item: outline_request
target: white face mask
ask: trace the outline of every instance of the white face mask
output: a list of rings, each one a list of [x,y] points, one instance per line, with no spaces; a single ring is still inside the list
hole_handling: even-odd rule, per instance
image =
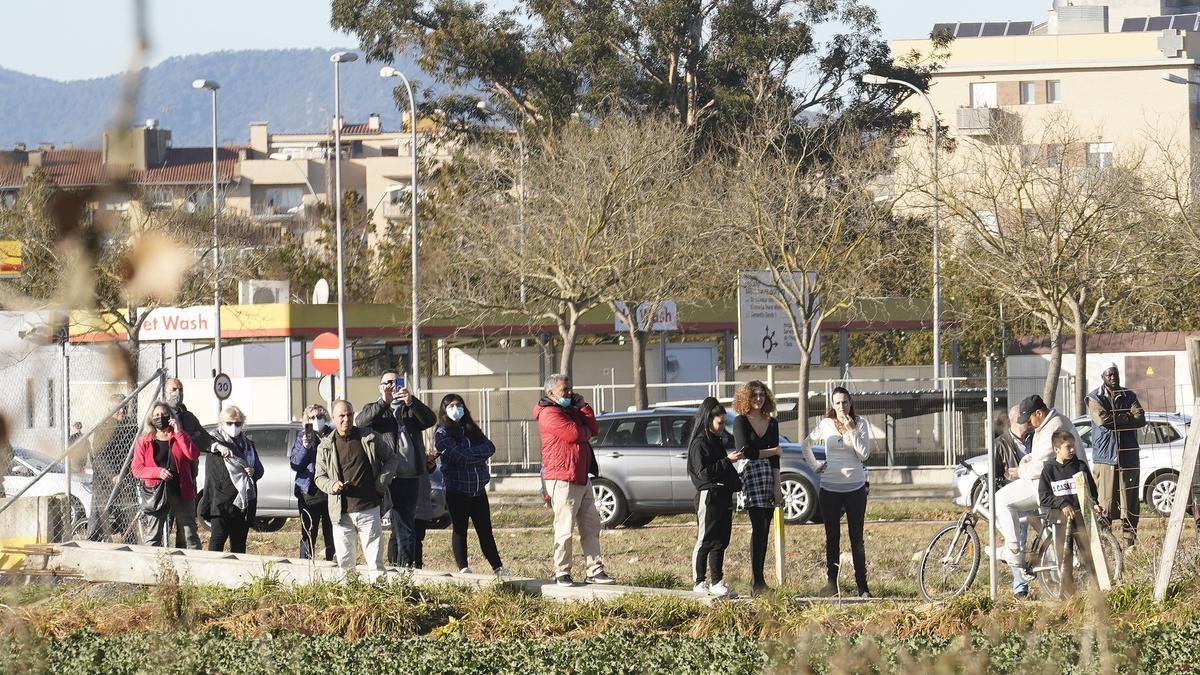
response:
[[[227,422],[222,424],[224,432],[231,438],[236,438],[242,434],[242,425],[238,423]]]

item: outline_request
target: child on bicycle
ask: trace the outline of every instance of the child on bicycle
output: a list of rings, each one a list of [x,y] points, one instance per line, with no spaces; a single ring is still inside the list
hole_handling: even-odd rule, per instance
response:
[[[1105,511],[1097,502],[1097,489],[1096,484],[1084,460],[1076,455],[1076,438],[1069,430],[1058,430],[1051,435],[1055,458],[1044,465],[1039,484],[1040,505],[1050,510],[1050,522],[1055,526],[1054,534],[1061,586],[1061,594],[1064,599],[1073,594],[1075,585],[1072,571],[1074,552],[1068,541],[1068,536],[1074,539],[1075,550],[1081,555],[1091,577],[1095,579],[1095,568],[1091,553],[1088,532],[1081,512],[1076,477],[1079,473],[1085,476],[1087,490],[1091,497],[1097,516],[1103,517]]]

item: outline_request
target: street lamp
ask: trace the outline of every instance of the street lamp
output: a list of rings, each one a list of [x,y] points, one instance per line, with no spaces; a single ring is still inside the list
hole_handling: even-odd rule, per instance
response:
[[[410,229],[411,247],[411,286],[412,298],[410,373],[409,389],[417,392],[420,387],[419,374],[420,370],[419,351],[420,331],[419,327],[418,286],[419,273],[418,246],[418,227],[417,204],[418,178],[417,111],[410,81],[403,73],[391,66],[383,66],[379,73],[382,78],[400,77],[404,85],[409,102],[411,142],[411,225]]]
[[[893,84],[903,86],[911,90],[923,99],[930,109],[933,133],[932,158],[934,177],[934,216],[933,241],[933,342],[934,391],[940,389],[941,365],[940,293],[940,229],[939,216],[940,186],[938,165],[939,145],[939,134],[937,112],[928,96],[917,87],[908,82],[866,72],[861,78],[862,83],[868,85],[880,85]]]
[[[218,227],[218,148],[217,125],[217,95],[220,85],[215,80],[197,79],[192,82],[193,89],[208,90],[211,94],[211,132],[212,154],[212,217],[213,239],[214,335],[215,371],[213,377],[223,372],[222,363],[221,322],[220,266],[220,257]],[[217,415],[219,420],[222,400],[217,399]]]
[[[348,375],[346,371],[345,298],[342,201],[341,174],[341,137],[342,117],[340,111],[340,64],[357,61],[357,53],[342,51],[331,54],[330,59],[334,66],[334,96],[335,100],[334,139],[335,189],[334,199],[335,205],[337,272],[337,317],[338,327],[340,392],[342,398],[348,399]]]
[[[1165,81],[1177,84],[1187,84],[1200,85],[1200,82],[1187,79],[1171,73],[1165,73],[1160,77]]]
[[[524,211],[525,189],[524,173],[525,161],[524,116],[519,124],[503,115],[491,107],[485,101],[481,100],[476,103],[476,108],[484,114],[496,114],[505,117],[507,121],[515,127],[517,135],[519,156],[518,169],[518,226],[520,238],[520,248],[522,261],[524,260],[525,234],[523,215]],[[523,271],[520,276],[519,299],[523,306],[526,301],[526,286]]]

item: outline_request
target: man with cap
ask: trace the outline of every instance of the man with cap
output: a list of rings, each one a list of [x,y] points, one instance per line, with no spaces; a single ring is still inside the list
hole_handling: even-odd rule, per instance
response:
[[[1118,366],[1111,362],[1101,373],[1102,384],[1087,395],[1086,406],[1092,424],[1091,428],[1093,471],[1097,486],[1100,504],[1110,514],[1115,514],[1119,504],[1125,547],[1135,545],[1140,512],[1139,495],[1140,455],[1137,430],[1147,424],[1144,411],[1135,392],[1121,386]]]
[[[1068,431],[1074,436],[1076,457],[1084,457],[1084,447],[1073,424],[1066,416],[1047,406],[1040,395],[1032,395],[1021,401],[1017,420],[1018,424],[1030,423],[1035,430],[1029,453],[1022,458],[1018,467],[1018,478],[1004,487],[996,493],[997,528],[1001,531],[1006,543],[1005,550],[1001,552],[1001,558],[1011,566],[1024,567],[1024,542],[1018,537],[1018,529],[1022,518],[1037,511],[1039,502],[1038,485],[1044,464],[1054,456],[1052,437],[1055,431],[1062,430]]]

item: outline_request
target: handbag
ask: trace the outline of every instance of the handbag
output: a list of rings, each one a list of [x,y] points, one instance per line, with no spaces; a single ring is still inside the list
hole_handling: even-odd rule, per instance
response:
[[[137,485],[136,494],[138,505],[143,514],[152,515],[162,510],[166,504],[166,481],[159,480],[156,486],[152,488],[146,486],[145,481],[139,481]],[[172,451],[168,453],[167,469],[173,473],[177,473]]]

